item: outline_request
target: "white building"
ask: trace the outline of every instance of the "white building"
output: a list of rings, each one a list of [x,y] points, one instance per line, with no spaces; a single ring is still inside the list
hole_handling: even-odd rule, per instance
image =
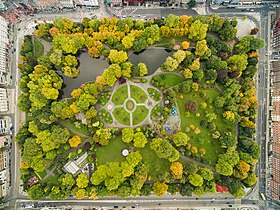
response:
[[[5,112],[9,111],[9,107],[8,109],[9,105],[8,102],[7,89],[1,88],[0,89],[0,112]]]
[[[9,134],[10,132],[11,117],[7,116],[1,116],[0,119],[0,135],[2,135]]]
[[[8,158],[8,152],[4,150],[1,149],[2,148],[5,146],[5,142],[8,143],[9,138],[4,136],[3,136],[1,137],[0,138],[0,173],[0,198],[6,196],[8,192],[9,181]]]
[[[75,176],[80,169],[84,167],[84,162],[88,156],[87,152],[85,153],[76,160],[74,161],[70,161],[65,164],[63,168],[63,169],[66,173],[70,173]]]
[[[7,54],[9,46],[8,27],[8,23],[4,18],[0,16],[0,84],[7,84],[8,71],[7,66],[8,57]]]
[[[99,3],[98,0],[75,0],[76,5],[79,6],[84,6],[88,8],[97,7],[99,7]]]
[[[74,8],[74,4],[73,0],[59,0],[59,1],[63,8]]]

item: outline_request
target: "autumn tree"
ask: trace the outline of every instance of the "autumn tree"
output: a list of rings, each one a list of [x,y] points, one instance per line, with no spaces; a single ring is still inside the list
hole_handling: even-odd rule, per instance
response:
[[[168,184],[167,186],[166,184],[162,182],[157,181],[153,184],[153,188],[152,188],[154,192],[157,196],[161,196],[164,195],[168,188]]]
[[[198,41],[196,44],[196,48],[195,55],[200,56],[198,57],[206,58],[210,57],[211,53],[211,50],[208,48],[206,40],[201,40],[203,41]]]
[[[108,57],[111,63],[119,64],[125,62],[128,58],[127,53],[123,51],[111,50],[110,49],[110,53]]]
[[[193,41],[197,41],[205,39],[207,30],[208,30],[208,26],[207,24],[203,24],[200,20],[196,20],[196,21],[192,23],[189,29],[189,33],[188,37]]]
[[[183,165],[181,163],[177,162],[173,162],[172,164],[171,162],[170,169],[174,178],[177,179],[181,179],[183,174]]]
[[[70,140],[69,138],[69,143],[71,147],[77,147],[81,142],[81,137],[77,135],[73,136]]]

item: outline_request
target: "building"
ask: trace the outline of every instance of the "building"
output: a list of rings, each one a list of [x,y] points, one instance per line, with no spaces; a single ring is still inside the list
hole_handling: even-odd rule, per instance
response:
[[[78,158],[78,159],[74,161],[70,161],[66,163],[63,167],[63,171],[67,173],[71,173],[73,175],[77,175],[78,173],[85,164],[83,164],[86,159],[89,156],[87,155],[89,154],[85,153],[83,155]]]
[[[9,38],[8,34],[9,28],[8,23],[4,18],[0,16],[0,86],[1,84],[3,85],[8,84],[8,60]]]
[[[5,135],[10,134],[11,117],[9,116],[0,116],[0,135]]]
[[[109,5],[111,6],[109,7],[122,7],[122,0],[111,0],[106,3]]]
[[[3,88],[0,88],[0,112],[7,112],[9,111],[9,107],[8,109],[9,105],[8,102],[7,89]]]
[[[98,8],[100,6],[98,0],[74,0],[76,6],[84,7],[89,8]]]
[[[73,0],[59,0],[60,3],[63,8],[74,8],[75,6]]]
[[[0,13],[3,12],[4,12],[8,9],[7,8],[4,3],[3,0],[0,0]]]
[[[8,161],[8,151],[5,149],[6,147],[7,149],[10,138],[7,136],[4,136],[0,137],[0,198],[6,196],[8,192],[9,186],[9,178]]]
[[[279,52],[280,46],[280,8],[279,10],[275,12],[275,13],[272,17],[272,22],[273,20],[274,24],[272,28],[271,38],[272,44],[272,46],[273,50],[277,50],[277,48]]]
[[[144,0],[124,0],[123,3],[124,1],[124,6],[140,6],[144,4]]]
[[[273,95],[272,95],[273,97],[274,102],[277,99],[275,98],[279,96],[278,94],[277,96],[278,92],[277,92],[276,96],[275,94],[275,90],[273,89],[278,88],[280,88],[280,61],[274,61],[272,62],[271,77],[271,86],[273,86],[272,90],[271,88]]]

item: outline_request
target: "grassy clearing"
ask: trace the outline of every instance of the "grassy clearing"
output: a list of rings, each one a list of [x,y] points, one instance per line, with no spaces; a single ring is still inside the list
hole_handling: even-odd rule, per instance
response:
[[[76,123],[69,120],[66,120],[60,119],[56,121],[58,122],[57,123],[62,126],[65,127],[69,128],[73,131],[77,133],[84,134],[82,135],[90,136],[91,134],[88,130],[86,125],[85,125],[81,123]]]
[[[168,171],[170,166],[170,162],[168,160],[159,158],[156,153],[152,150],[150,148],[149,142],[144,148],[140,149],[139,150],[143,158],[143,160],[149,171],[149,175],[148,179],[151,180],[155,181],[160,180],[160,176],[166,171]]]
[[[41,181],[47,174],[46,172],[47,171],[39,172],[34,171],[34,172]]]
[[[125,157],[123,157],[121,152],[124,149],[129,147],[120,139],[122,138],[118,136],[110,140],[109,144],[106,146],[97,147],[96,149],[97,163],[100,165],[105,164],[106,162],[117,161],[115,162],[120,162],[125,160]]]
[[[102,121],[103,120],[105,122],[110,124],[113,123],[113,119],[110,113],[104,109],[102,109],[101,111],[100,109],[99,115]]]
[[[149,109],[144,106],[137,106],[135,111],[132,113],[133,121],[133,125],[136,125],[142,122],[147,116],[149,112]]]
[[[60,185],[60,183],[56,177],[52,176],[48,176],[44,182],[50,184],[56,185]]]
[[[162,74],[157,75],[152,78],[152,83],[153,85],[161,90],[163,90],[179,84],[185,80],[182,76],[177,75],[177,74],[164,73]]]
[[[34,38],[34,56],[37,58],[43,55],[44,51],[44,45],[36,38]]]
[[[137,103],[144,103],[147,99],[148,98],[145,92],[140,88],[134,85],[130,85],[130,90],[131,98],[133,98],[136,102]]]
[[[112,102],[116,105],[123,105],[125,100],[128,98],[128,92],[127,85],[121,87],[115,92],[114,93],[112,98]]]
[[[160,94],[156,89],[152,88],[148,88],[148,92],[150,97],[155,101],[159,101],[161,99],[161,95]]]
[[[116,120],[121,123],[125,125],[130,125],[130,114],[126,111],[125,111],[123,107],[118,107],[113,110],[113,114]]]
[[[216,126],[216,130],[222,132],[226,130],[230,130],[235,136],[236,134],[235,125],[226,124],[222,120],[223,109],[216,109],[212,103],[207,102],[207,97],[213,100],[218,96],[218,92],[214,90],[200,90],[197,92],[191,92],[187,94],[182,94],[184,97],[184,99],[180,99],[179,96],[181,94],[177,94],[177,103],[179,108],[181,119],[181,130],[184,131],[191,125],[193,125],[201,130],[200,134],[195,134],[192,130],[187,133],[190,138],[190,143],[198,149],[203,148],[207,151],[203,158],[208,160],[211,162],[211,166],[215,164],[217,160],[217,155],[221,153],[223,150],[220,146],[219,141],[212,139],[212,131],[204,125],[203,128],[200,124],[202,120],[207,121],[206,115],[206,111],[217,114],[217,119],[213,121]],[[185,112],[185,103],[190,100],[193,100],[197,102],[199,108],[196,113],[191,113],[189,117],[186,117]],[[207,108],[203,109],[199,106],[203,102],[207,103]],[[205,96],[202,97],[203,91]]]

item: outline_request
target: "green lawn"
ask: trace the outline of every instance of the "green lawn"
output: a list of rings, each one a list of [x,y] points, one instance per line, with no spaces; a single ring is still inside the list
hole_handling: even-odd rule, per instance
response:
[[[110,124],[114,122],[113,121],[112,117],[110,113],[104,109],[102,109],[99,113],[99,115],[102,121],[103,120],[105,122]]]
[[[121,137],[115,137],[108,142],[110,143],[106,146],[101,146],[96,148],[96,152],[97,162],[99,165],[104,164],[107,162],[115,161],[118,162],[123,161],[125,160],[125,156],[124,158],[121,153],[124,148],[128,149],[128,147],[121,139]]]
[[[179,108],[181,119],[181,131],[185,131],[187,126],[193,125],[201,130],[200,134],[195,134],[192,130],[187,133],[190,138],[190,143],[198,148],[197,149],[203,148],[207,151],[203,158],[207,160],[211,161],[211,165],[215,164],[217,160],[217,155],[221,153],[224,150],[220,146],[219,140],[213,140],[211,136],[212,131],[205,126],[203,128],[200,124],[201,120],[207,120],[205,111],[216,113],[217,119],[213,121],[216,126],[216,130],[222,132],[228,129],[235,135],[236,135],[235,125],[226,124],[222,121],[222,117],[223,109],[216,109],[212,103],[207,103],[207,108],[203,110],[200,106],[201,102],[206,102],[206,97],[210,97],[214,100],[218,96],[218,92],[214,90],[200,90],[197,92],[191,92],[187,94],[183,94],[184,99],[179,99],[179,94],[177,94],[177,103]],[[198,108],[197,112],[193,113],[188,117],[185,116],[185,103],[190,100],[195,100],[198,104]],[[200,92],[205,92],[207,96],[201,97]],[[201,116],[195,116],[198,112]]]
[[[78,126],[78,127],[74,124],[75,123],[71,121],[66,119],[65,120],[61,119],[57,120],[57,123],[64,127],[68,127],[72,130],[78,133],[89,136],[90,135],[91,135],[86,126],[87,125],[85,125],[81,123]]]
[[[48,176],[44,182],[44,183],[58,185],[60,184],[57,178],[52,176]]]
[[[152,83],[153,85],[161,90],[163,90],[170,87],[175,86],[179,84],[185,80],[182,76],[177,75],[177,74],[164,73],[162,74],[157,75],[152,78]]]
[[[156,89],[152,88],[148,88],[148,92],[150,97],[155,101],[159,101],[161,99],[161,95],[160,94]]]
[[[128,92],[127,85],[121,87],[116,91],[115,91],[112,98],[112,102],[116,105],[123,105],[125,100],[128,98]]]
[[[37,58],[43,55],[44,51],[44,45],[36,38],[34,38],[34,56]]]
[[[147,116],[149,112],[149,109],[144,106],[137,106],[135,110],[132,114],[133,120],[133,125],[136,125],[142,122]]]
[[[38,178],[41,180],[45,177],[47,173],[45,171],[41,172],[38,172],[34,171]]]
[[[152,150],[151,151],[150,146],[148,142],[145,147],[139,150],[143,158],[143,160],[149,171],[149,175],[148,179],[154,181],[159,180],[159,176],[166,171],[168,171],[170,166],[170,162],[166,159],[162,159],[158,157],[156,153]]]
[[[136,102],[137,103],[144,103],[147,99],[148,98],[145,92],[140,88],[134,85],[130,85],[130,90],[131,98],[133,98]]]
[[[118,107],[113,110],[113,114],[116,120],[121,123],[125,125],[130,125],[130,114],[126,111],[125,111],[123,107]]]

